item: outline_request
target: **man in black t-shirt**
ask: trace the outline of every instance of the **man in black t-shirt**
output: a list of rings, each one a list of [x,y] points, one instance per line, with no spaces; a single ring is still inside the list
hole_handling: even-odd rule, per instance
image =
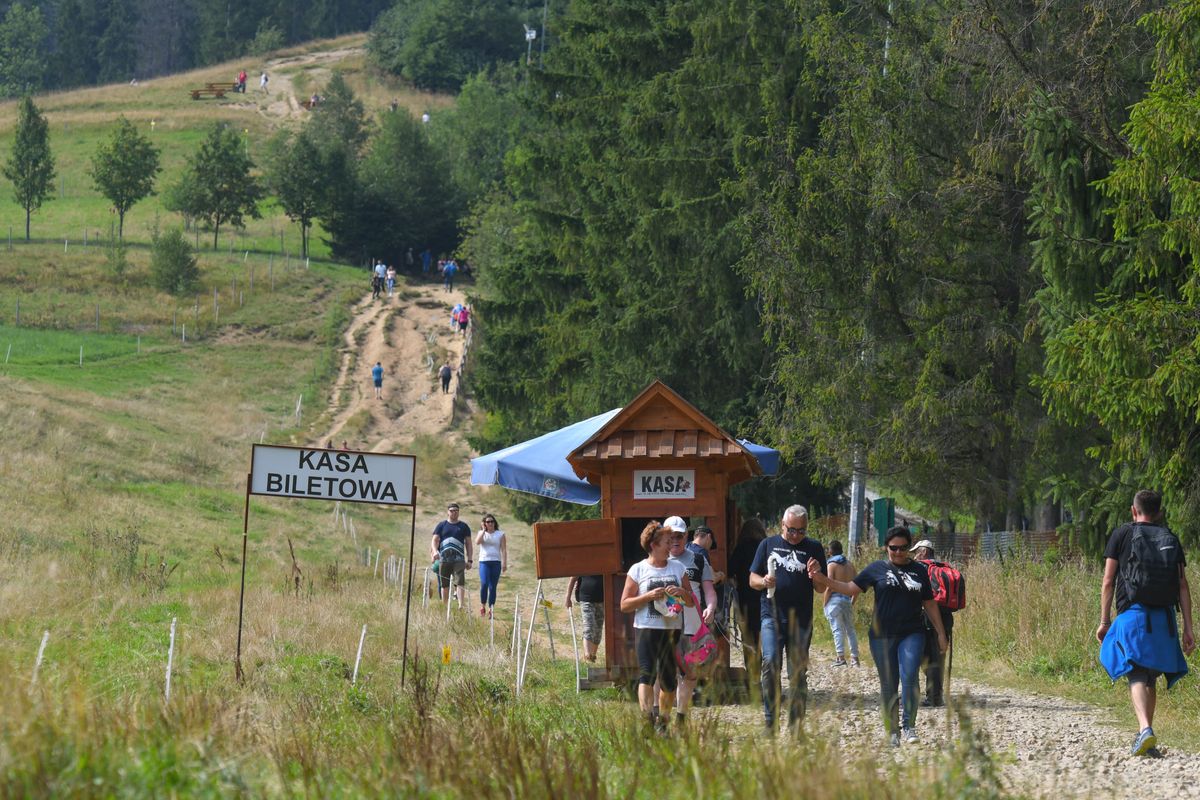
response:
[[[1156,701],[1156,683],[1160,674],[1166,676],[1168,688],[1188,671],[1184,652],[1190,653],[1195,646],[1192,624],[1190,591],[1185,571],[1186,562],[1180,542],[1163,524],[1160,494],[1142,489],[1135,495],[1131,509],[1133,523],[1120,526],[1112,533],[1105,551],[1105,566],[1101,595],[1101,619],[1095,635],[1101,643],[1100,661],[1114,681],[1124,675],[1128,675],[1132,704],[1140,727],[1131,749],[1132,756],[1155,755],[1157,741],[1152,727]],[[1150,583],[1174,598],[1183,616],[1183,631],[1177,631],[1175,607],[1134,596],[1125,572],[1135,551],[1145,555],[1148,546],[1151,556],[1140,563],[1161,565],[1164,572],[1177,572],[1178,587],[1161,584],[1175,579],[1173,575]],[[1117,616],[1114,621],[1109,615],[1115,596]],[[1135,577],[1154,573],[1135,569]],[[1168,569],[1172,560],[1177,566],[1175,570]]]
[[[806,709],[808,656],[812,630],[812,619],[815,587],[807,572],[808,559],[817,559],[823,572],[826,564],[823,545],[806,537],[808,514],[803,506],[793,505],[784,512],[780,534],[766,538],[760,543],[750,568],[750,586],[762,592],[760,640],[761,646],[761,681],[765,722],[768,732],[773,732],[778,713],[782,660],[786,650],[790,685],[788,713],[788,725],[794,730],[801,724]]]
[[[465,591],[465,570],[473,563],[472,542],[470,527],[459,520],[459,507],[457,503],[450,503],[447,507],[447,519],[438,523],[433,533],[431,541],[431,560],[439,563],[439,598],[446,602],[452,578],[457,590],[459,606],[463,606]]]

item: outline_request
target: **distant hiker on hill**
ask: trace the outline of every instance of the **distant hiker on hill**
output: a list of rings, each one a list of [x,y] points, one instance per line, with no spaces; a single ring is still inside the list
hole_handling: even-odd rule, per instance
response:
[[[439,370],[439,376],[444,394],[448,393],[449,386],[453,372],[449,362],[445,362]]]
[[[248,77],[247,72],[243,69],[239,71],[237,78],[237,91],[244,94],[246,90],[246,85]]]
[[[439,562],[440,598],[444,601],[448,601],[452,578],[457,590],[458,601],[461,608],[464,601],[465,589],[465,568],[473,564],[472,541],[469,525],[459,520],[459,504],[450,502],[447,507],[447,519],[438,523],[433,533],[431,541],[431,559]]]
[[[854,598],[828,588],[823,592],[824,614],[830,625],[836,656],[833,666],[859,665],[859,654],[857,637],[853,619],[853,606]],[[836,580],[849,581],[855,574],[854,567],[845,556],[840,541],[833,540],[829,543],[827,567],[829,577]]]
[[[383,377],[383,369],[380,362],[377,362],[375,366],[371,370],[376,400],[382,398],[381,390]]]
[[[917,701],[920,666],[925,647],[924,619],[928,618],[936,628],[940,650],[946,650],[947,642],[926,567],[911,558],[912,534],[906,527],[892,527],[885,535],[887,553],[884,559],[872,562],[848,582],[828,578],[820,571],[820,563],[815,559],[808,561],[808,572],[817,588],[823,591],[829,588],[853,598],[870,588],[875,592],[872,624],[869,633],[869,644],[880,682],[880,691],[885,730],[892,747],[919,741],[916,731]]]
[[[267,90],[269,79],[268,74],[264,71],[263,71],[260,78],[260,91],[265,93]]]
[[[395,285],[396,279],[396,271],[394,267],[388,265],[385,276],[387,295],[390,299],[394,294]]]
[[[415,260],[412,247],[408,247],[405,256],[405,267],[406,273],[413,273],[415,266]]]
[[[467,330],[470,322],[470,307],[465,305],[459,309],[457,323],[458,331],[465,336]]]
[[[442,272],[444,280],[444,290],[448,292],[453,290],[453,285],[454,277],[458,270],[457,264],[451,259],[444,263]]]
[[[1184,655],[1195,649],[1190,591],[1185,572],[1186,561],[1180,541],[1164,524],[1160,494],[1143,489],[1135,494],[1131,511],[1133,521],[1114,529],[1104,553],[1105,567],[1101,589],[1100,623],[1094,636],[1101,642],[1100,661],[1113,681],[1128,675],[1132,705],[1140,727],[1130,750],[1133,756],[1157,756],[1157,740],[1152,726],[1157,699],[1156,684],[1160,675],[1165,677],[1168,689],[1189,671]],[[1180,632],[1176,618],[1176,607],[1182,612],[1183,626]],[[1114,596],[1118,613],[1115,619],[1109,618]]]
[[[432,254],[430,249],[428,248],[422,251],[420,255],[422,266],[422,273],[428,275],[430,271],[432,263]]]

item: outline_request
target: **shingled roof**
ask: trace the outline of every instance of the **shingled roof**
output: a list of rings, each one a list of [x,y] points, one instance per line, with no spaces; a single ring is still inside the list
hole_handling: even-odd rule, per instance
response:
[[[724,463],[717,468],[730,474],[732,483],[763,473],[757,459],[743,446],[690,403],[659,380],[655,380],[588,440],[566,457],[579,477],[603,472],[605,463],[631,459],[644,460],[683,458],[721,459]]]

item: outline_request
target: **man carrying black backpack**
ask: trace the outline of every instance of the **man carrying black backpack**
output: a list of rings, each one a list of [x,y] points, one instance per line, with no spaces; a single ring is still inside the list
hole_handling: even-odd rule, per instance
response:
[[[1183,654],[1194,650],[1190,591],[1185,572],[1185,559],[1181,543],[1164,524],[1159,493],[1143,489],[1135,494],[1131,511],[1134,522],[1120,526],[1112,533],[1105,551],[1105,566],[1101,595],[1101,619],[1095,635],[1101,643],[1100,661],[1113,681],[1127,674],[1133,707],[1140,727],[1130,751],[1135,756],[1158,756],[1157,741],[1152,726],[1156,702],[1156,683],[1159,676],[1165,676],[1168,689],[1189,671]],[[1183,612],[1182,632],[1177,626],[1176,607]],[[1109,618],[1115,596],[1117,618]]]

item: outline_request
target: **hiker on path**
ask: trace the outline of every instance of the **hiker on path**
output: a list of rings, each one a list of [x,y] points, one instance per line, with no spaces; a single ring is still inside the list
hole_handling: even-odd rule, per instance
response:
[[[394,293],[396,278],[396,271],[393,266],[388,266],[385,275],[387,295],[388,298],[393,297]]]
[[[874,589],[875,597],[872,625],[869,634],[869,644],[879,677],[885,731],[892,746],[920,741],[916,731],[917,703],[919,671],[925,646],[924,618],[931,620],[937,632],[940,651],[945,651],[947,642],[926,567],[911,558],[912,533],[904,527],[893,527],[886,532],[887,557],[867,566],[850,582],[831,579],[822,573],[820,563],[813,559],[808,562],[808,571],[818,589],[832,589],[853,598],[867,589]]]
[[[1101,642],[1100,661],[1113,681],[1128,675],[1132,705],[1140,727],[1130,750],[1133,756],[1157,756],[1157,739],[1152,727],[1157,699],[1156,680],[1163,675],[1168,689],[1189,671],[1184,655],[1195,649],[1190,591],[1185,572],[1186,561],[1180,541],[1165,525],[1160,494],[1143,489],[1135,494],[1131,511],[1133,521],[1114,529],[1104,553],[1105,567],[1101,588],[1100,623],[1094,635]],[[1175,607],[1183,613],[1182,632],[1177,625]],[[1109,617],[1115,597],[1117,618]]]
[[[439,370],[439,377],[441,381],[443,394],[448,394],[449,386],[453,372],[449,362],[445,362]]]
[[[750,586],[763,592],[760,606],[761,682],[765,724],[768,735],[773,734],[779,711],[783,657],[786,650],[789,681],[788,704],[788,727],[795,733],[803,721],[807,702],[807,673],[812,630],[812,619],[815,587],[806,564],[815,560],[823,571],[825,566],[824,548],[816,541],[807,537],[808,514],[804,506],[792,505],[784,512],[780,533],[765,539],[759,544],[750,572]]]
[[[675,653],[682,625],[682,609],[695,603],[684,567],[680,563],[669,559],[669,538],[675,533],[652,520],[641,532],[639,540],[648,557],[634,564],[628,571],[620,602],[620,612],[634,615],[635,646],[639,668],[638,697],[640,710],[659,733],[665,733],[669,711],[674,705],[678,674]],[[665,711],[660,716],[654,713],[653,687],[657,681],[660,687],[657,706]]]
[[[454,277],[458,270],[457,265],[453,259],[446,261],[442,269],[444,281],[444,291],[449,292],[453,290],[453,285]]]
[[[263,71],[260,78],[260,91],[266,92],[269,80],[267,72]]]
[[[853,606],[854,598],[828,588],[823,592],[823,608],[824,614],[830,625],[836,656],[832,666],[859,665],[859,654],[857,637],[853,619]],[[829,577],[836,580],[847,581],[851,580],[855,574],[854,567],[844,555],[841,541],[833,540],[829,544],[827,567]]]
[[[430,271],[432,262],[432,254],[430,249],[428,248],[422,251],[420,255],[422,266],[422,272],[424,275],[428,275]]]
[[[569,611],[576,600],[580,604],[583,620],[583,635],[585,652],[584,659],[591,664],[596,661],[598,649],[602,640],[604,621],[604,576],[599,575],[571,577],[567,590],[566,606]]]
[[[444,602],[448,600],[452,577],[457,590],[457,598],[461,608],[465,598],[465,569],[473,564],[472,541],[470,527],[459,519],[460,508],[456,502],[447,505],[447,519],[437,523],[431,539],[431,560],[439,562],[439,597]]]
[[[498,584],[502,573],[507,571],[507,546],[505,534],[499,528],[495,517],[489,513],[482,518],[482,527],[475,537],[474,543],[479,549],[480,601],[480,615],[491,617],[496,601]]]
[[[382,391],[383,369],[380,362],[377,362],[371,371],[374,388],[375,398],[378,399],[382,399]]]
[[[728,559],[729,574],[735,586],[744,662],[749,676],[755,673],[759,663],[759,642],[761,623],[761,604],[762,592],[752,587],[749,582],[750,570],[760,542],[766,538],[766,530],[761,520],[756,517],[751,517],[742,523],[736,544]]]
[[[701,622],[709,626],[715,614],[717,603],[717,596],[713,581],[714,573],[707,559],[686,547],[687,525],[680,516],[672,516],[664,521],[663,526],[669,529],[669,558],[683,566],[689,582],[699,602],[696,608],[684,609],[682,637],[691,637],[701,628]],[[676,723],[681,724],[686,723],[686,716],[700,677],[681,668],[682,678],[676,694]]]
[[[939,650],[935,631],[930,620],[926,619],[926,646],[924,662],[925,692],[922,705],[928,707],[940,707],[945,705],[944,682],[947,651],[953,646],[953,612],[949,609],[939,605],[938,610],[948,644],[946,651]],[[914,558],[928,567],[935,558],[935,549],[931,540],[923,539],[911,548]]]

